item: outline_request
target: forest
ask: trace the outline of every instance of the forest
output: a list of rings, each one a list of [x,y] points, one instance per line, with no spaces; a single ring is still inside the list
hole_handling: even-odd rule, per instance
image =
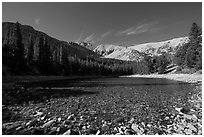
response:
[[[21,34],[20,23],[16,22],[14,32],[12,33],[12,42],[3,42],[2,54],[3,62],[3,75],[61,75],[65,76],[76,75],[112,75],[117,76],[121,75],[142,74],[148,74],[157,72],[161,74],[165,73],[165,70],[168,65],[173,64],[178,65],[180,70],[186,68],[198,70],[202,70],[202,29],[195,23],[192,24],[189,35],[189,42],[183,45],[184,46],[179,46],[174,56],[170,56],[167,52],[159,56],[153,55],[155,56],[144,55],[144,60],[139,62],[133,61],[125,61],[114,59],[101,58],[99,55],[89,55],[94,51],[88,51],[91,53],[86,53],[86,56],[80,56],[76,54],[78,50],[74,50],[74,54],[70,54],[71,50],[70,47],[80,47],[79,43],[70,42],[66,45],[61,44],[57,45],[53,48],[49,43],[48,37],[44,35],[40,35],[35,46],[32,36],[34,34],[30,34],[29,39],[27,44],[23,43],[22,32]],[[7,33],[8,37],[10,37],[11,34]]]
[[[28,45],[22,44],[22,36],[20,26],[21,25],[17,22],[15,26],[15,30],[12,36],[13,42],[12,44],[8,42],[3,44],[3,49],[2,47],[3,55],[2,53],[3,61],[3,75],[62,75],[66,76],[71,75],[116,75],[114,76],[123,75],[128,75],[136,73],[141,74],[145,74],[149,73],[149,71],[145,61],[142,62],[124,61],[113,59],[107,59],[93,56],[93,57],[87,55],[86,57],[80,57],[76,55],[69,55],[69,47],[65,45],[59,45],[54,48],[51,51],[51,47],[48,43],[48,38],[43,35],[39,37],[37,47],[38,48],[34,47],[34,43],[32,39],[32,35],[31,33]],[[72,46],[79,46],[78,44],[73,42],[67,43]],[[28,47],[28,50],[25,50],[25,47]]]

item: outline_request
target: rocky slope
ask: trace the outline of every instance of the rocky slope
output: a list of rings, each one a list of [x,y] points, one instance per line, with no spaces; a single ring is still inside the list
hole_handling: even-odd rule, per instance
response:
[[[165,41],[148,43],[131,46],[128,47],[128,48],[116,45],[109,44],[101,45],[98,46],[93,50],[97,53],[105,57],[106,58],[111,58],[123,60],[134,61],[139,61],[143,59],[144,54],[153,55],[160,55],[163,53],[174,54],[180,45],[181,46],[189,41],[188,37],[180,37],[182,38],[177,38]]]
[[[132,49],[140,51],[138,52],[143,52],[147,54],[154,55],[159,55],[164,52],[166,53],[173,54],[175,53],[176,49],[180,46],[181,46],[189,41],[188,37],[182,37],[180,38],[175,38],[170,40],[158,42],[154,42],[150,43],[141,44],[129,47],[128,48]]]
[[[142,55],[145,55],[141,53],[136,50],[125,48],[124,49],[118,50],[116,50],[110,54],[105,56],[106,58],[110,58],[123,60],[130,61],[139,61],[143,60],[144,56]]]
[[[98,46],[93,50],[93,51],[101,55],[105,56],[110,54],[116,51],[120,51],[126,48],[124,47],[123,47],[111,44],[102,44]]]
[[[103,44],[98,46],[93,50],[97,53],[105,57],[105,58],[109,58],[122,60],[131,61],[141,61],[143,58],[143,54],[137,51],[138,50],[131,49],[124,47],[116,45],[108,44],[104,44],[103,46]]]

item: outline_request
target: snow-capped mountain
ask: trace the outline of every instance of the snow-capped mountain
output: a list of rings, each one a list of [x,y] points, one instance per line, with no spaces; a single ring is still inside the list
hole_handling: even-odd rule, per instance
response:
[[[144,55],[144,54],[155,55],[160,55],[165,52],[166,53],[170,54],[174,54],[178,47],[181,46],[189,41],[188,37],[182,37],[180,38],[176,38],[169,40],[165,41],[148,43],[140,44],[128,47],[128,48],[116,45],[110,44],[104,44],[98,46],[93,50],[96,52],[101,55],[105,58],[111,58],[123,60],[132,61],[140,61],[143,59]]]
[[[116,50],[108,55],[105,56],[105,58],[111,58],[123,60],[130,61],[139,61],[143,60],[144,56],[145,55],[141,53],[136,50],[127,48],[127,49],[125,48],[121,50]]]
[[[152,55],[159,55],[164,52],[170,54],[174,54],[176,50],[179,46],[181,46],[189,41],[189,38],[187,37],[183,37],[179,38],[175,38],[170,40],[158,42],[146,43],[133,46],[129,47],[128,48],[136,50],[140,52],[141,52]]]
[[[109,44],[111,45],[106,44],[104,45],[100,45],[95,48],[94,51],[106,58],[110,58],[122,60],[131,61],[139,61],[143,59],[143,54],[142,54],[136,50],[116,45]]]
[[[101,55],[106,56],[116,51],[120,51],[126,48],[121,46],[109,44],[102,44],[98,46],[93,50],[93,51]]]

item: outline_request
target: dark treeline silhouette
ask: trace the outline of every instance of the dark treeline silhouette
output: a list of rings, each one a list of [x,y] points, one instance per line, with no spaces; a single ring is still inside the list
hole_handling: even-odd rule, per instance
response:
[[[202,30],[200,26],[199,26],[195,23],[193,23],[191,29],[190,28],[189,38],[189,42],[179,48],[176,53],[174,59],[175,63],[183,68],[196,68],[194,69],[198,70],[202,69]]]
[[[17,21],[15,28],[12,38],[13,42],[6,41],[7,43],[3,42],[3,74],[20,75],[67,75],[125,75],[129,75],[134,73],[143,74],[149,73],[149,69],[145,61],[142,62],[124,61],[113,59],[108,59],[88,56],[84,57],[80,57],[76,55],[69,55],[69,46],[61,44],[51,49],[51,47],[48,43],[48,38],[42,34],[38,39],[38,43],[34,46],[33,38],[31,33],[28,41],[29,41],[27,45],[24,45],[22,41],[22,37],[20,25]],[[69,45],[77,47],[79,44],[70,41]],[[10,37],[9,30],[7,36]],[[27,47],[27,50],[24,48]]]
[[[162,55],[156,56],[157,55],[151,56],[145,56],[145,58],[144,58],[147,63],[148,68],[150,73],[153,73],[158,72],[159,74],[163,74],[165,71],[167,66],[171,64],[172,63],[171,56],[170,58],[169,54],[165,53],[160,54]]]

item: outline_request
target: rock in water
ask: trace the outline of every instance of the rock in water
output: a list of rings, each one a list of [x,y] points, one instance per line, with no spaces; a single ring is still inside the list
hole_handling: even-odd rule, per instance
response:
[[[186,107],[184,108],[183,108],[179,111],[185,114],[188,114],[190,111],[190,109]]]

